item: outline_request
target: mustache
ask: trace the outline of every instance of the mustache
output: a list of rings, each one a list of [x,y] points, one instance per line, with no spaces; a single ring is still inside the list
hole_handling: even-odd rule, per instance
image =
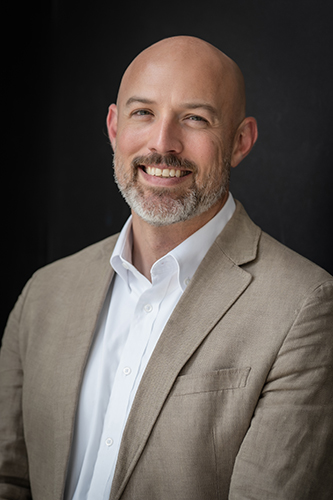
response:
[[[131,163],[133,167],[146,166],[165,165],[168,167],[182,168],[193,172],[197,172],[197,165],[193,162],[185,158],[182,158],[172,154],[162,155],[158,153],[153,153],[143,156],[139,156],[134,158]]]

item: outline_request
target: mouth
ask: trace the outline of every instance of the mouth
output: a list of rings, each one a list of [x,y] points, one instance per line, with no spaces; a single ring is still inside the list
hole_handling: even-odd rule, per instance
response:
[[[142,165],[141,164],[141,169],[147,174],[151,176],[167,178],[171,178],[175,177],[178,178],[186,176],[192,173],[188,170],[184,170],[173,168],[162,168],[148,166],[146,167]]]

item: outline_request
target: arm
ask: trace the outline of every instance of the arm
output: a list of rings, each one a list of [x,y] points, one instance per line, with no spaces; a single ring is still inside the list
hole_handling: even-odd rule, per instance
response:
[[[16,499],[25,500],[31,499],[28,462],[27,454],[24,437],[22,406],[23,367],[21,361],[19,339],[19,327],[21,312],[24,302],[25,293],[23,292],[9,318],[3,341],[0,357],[0,499],[12,500]]]
[[[233,472],[229,494],[229,500],[328,500],[333,498],[333,299],[333,282],[329,281],[316,289],[304,303],[282,346],[265,384],[250,426],[238,453]]]

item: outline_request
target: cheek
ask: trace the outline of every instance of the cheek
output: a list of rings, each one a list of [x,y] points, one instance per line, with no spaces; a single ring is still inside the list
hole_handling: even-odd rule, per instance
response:
[[[118,150],[118,146],[117,148],[114,160],[114,172],[117,179],[120,184],[123,188],[132,178],[132,174],[133,175],[131,167],[126,155],[122,154],[122,152]]]
[[[120,154],[125,157],[133,155],[137,155],[139,150],[142,148],[143,140],[142,134],[137,131],[129,129],[124,129],[118,134],[117,139],[116,147]]]
[[[191,152],[192,159],[197,163],[199,169],[198,173],[199,177],[209,175],[211,176],[212,170],[220,171],[223,167],[223,156],[222,145],[218,142],[210,138],[205,139],[207,140],[199,140],[195,141],[192,145]]]

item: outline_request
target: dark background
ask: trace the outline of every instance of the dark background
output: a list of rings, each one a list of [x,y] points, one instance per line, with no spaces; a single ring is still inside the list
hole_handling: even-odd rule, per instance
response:
[[[26,281],[37,268],[76,251],[119,230],[127,217],[128,211],[113,182],[111,151],[106,134],[105,121],[108,105],[115,100],[120,78],[127,65],[143,48],[164,37],[182,34],[194,35],[211,42],[235,60],[243,71],[247,85],[248,113],[258,119],[259,139],[252,153],[232,172],[231,191],[245,206],[249,214],[261,227],[279,240],[333,273],[333,249],[332,226],[333,207],[332,122],[333,95],[332,88],[333,65],[332,61],[333,35],[330,2],[307,0],[300,1],[282,0],[183,1],[158,3],[62,0],[33,2],[16,2],[4,7],[5,42],[3,67],[6,90],[3,94],[4,129],[2,180],[4,235],[2,242],[2,325]]]

